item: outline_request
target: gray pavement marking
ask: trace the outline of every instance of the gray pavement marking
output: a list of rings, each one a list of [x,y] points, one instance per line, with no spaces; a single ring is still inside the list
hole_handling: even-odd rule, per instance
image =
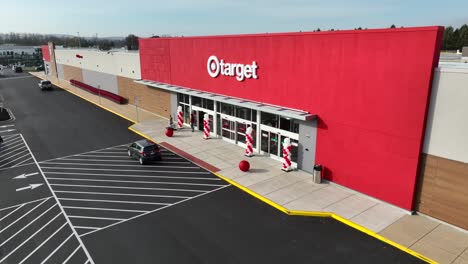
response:
[[[48,212],[54,208],[55,208],[56,204],[52,206],[40,215],[26,225],[18,231],[13,235],[11,236],[0,244],[0,247],[7,243],[9,241],[24,230],[25,229],[31,225],[43,216]]]
[[[221,184],[203,184],[199,183],[171,182],[159,182],[139,181],[131,181],[115,180],[111,180],[91,179],[71,178],[57,178],[49,177],[49,179],[54,180],[75,181],[82,181],[103,182],[113,182],[130,183],[159,184],[176,185],[180,185],[201,186],[205,186],[218,187],[223,186],[226,184],[219,185]],[[139,187],[126,187],[124,188],[135,189],[142,189]],[[58,185],[56,184],[51,184],[54,185]],[[83,185],[86,186],[88,185]]]
[[[88,264],[89,262],[90,261],[87,261],[83,264]]]
[[[68,263],[68,262],[73,256],[81,247],[81,245],[79,245],[71,254],[62,264],[64,264]]]
[[[115,223],[105,227],[98,229],[100,230],[95,230],[81,235],[81,237],[82,237],[104,229],[126,222],[142,217],[148,214],[156,212],[170,207],[202,196],[211,193],[225,188],[230,186],[232,185],[227,185],[216,189],[194,196],[184,200],[179,201],[175,203],[169,204],[160,208],[154,209],[156,210],[149,211],[140,215],[135,216],[120,222]]]
[[[36,252],[45,244],[51,239],[67,225],[66,221],[64,224],[51,235],[39,245],[22,260],[17,264],[22,264],[30,257]]]
[[[1,218],[0,217],[0,222],[5,219],[9,216],[14,213],[18,210],[22,208],[24,205],[19,205],[16,209],[12,211],[5,216]]]
[[[86,248],[83,243],[83,242],[74,228],[72,224],[61,204],[59,200],[53,191],[51,186],[38,163],[22,134],[20,134],[21,138],[22,138],[24,143],[27,147],[31,155],[43,178],[50,190],[55,200],[62,212],[64,216],[80,245],[82,245],[85,253],[88,259],[90,260],[91,264],[94,264],[94,261]]]
[[[27,189],[32,190],[33,190],[43,185],[42,183],[38,184],[29,184],[29,186],[18,188],[17,187],[16,192],[20,191],[29,190]]]
[[[159,176],[142,175],[128,174],[123,174],[125,175],[119,174],[106,174],[86,173],[78,173],[58,172],[48,172],[45,174],[72,175],[84,175],[93,176],[114,177],[122,177],[133,178],[131,177],[140,178],[164,178],[183,179],[204,180],[222,181],[220,180],[222,179],[213,177],[214,178],[198,177],[188,177],[168,176],[163,176],[165,175]]]
[[[14,222],[10,224],[6,227],[4,229],[0,230],[0,234],[11,226],[15,224],[15,223],[19,221],[30,213],[43,204],[50,199],[48,198],[46,199],[37,205],[19,218],[14,221]]]
[[[82,216],[73,215],[69,215],[70,218],[87,219],[105,220],[114,221],[122,221],[126,219],[116,218],[110,218],[98,217]]]
[[[4,208],[0,209],[0,211],[9,209],[13,208],[17,206],[21,206],[32,203],[43,200],[48,199],[53,197],[54,196],[50,196],[48,197],[39,199],[31,201],[25,203],[19,204]]]
[[[69,235],[68,238],[63,241],[54,251],[49,254],[50,255],[46,257],[41,263],[42,264],[46,263],[64,244],[69,241],[71,237],[75,235],[74,233],[73,233]]]
[[[90,194],[104,195],[108,195],[113,196],[111,195],[120,196],[127,196],[146,197],[152,197],[167,198],[184,199],[189,198],[191,197],[183,196],[176,196],[158,195],[140,194],[120,193],[114,193],[98,192],[94,192],[74,191],[57,191],[55,192],[62,193],[71,193]],[[66,185],[65,186],[75,187],[79,187],[81,186],[71,185]]]
[[[66,209],[72,209],[89,210],[106,211],[126,212],[144,213],[148,211],[139,210],[121,209],[104,208],[88,207],[67,206],[65,206],[63,207]]]
[[[37,172],[33,172],[35,173],[27,173],[29,174],[24,173],[21,175],[19,175],[11,179],[25,179],[29,177],[34,176],[40,174]]]
[[[0,263],[2,262],[24,245],[26,243],[30,240],[46,227],[57,218],[62,215],[59,213],[51,220],[46,224],[43,226],[32,235],[28,238],[22,243],[13,250],[2,259],[1,258]]]
[[[84,201],[99,202],[118,203],[138,204],[142,204],[157,205],[170,205],[167,203],[160,203],[148,202],[130,201],[112,200],[105,200],[91,199],[87,199],[69,198],[59,198],[59,200],[79,201]]]
[[[196,173],[197,174],[211,174],[211,173],[203,171],[198,172],[188,171],[172,171],[152,170],[137,170],[117,169],[99,169],[91,168],[93,169],[87,168],[82,168],[64,167],[41,167],[45,169],[50,169],[69,170],[88,170],[107,171],[115,171],[122,172],[120,171],[137,172],[146,172],[151,173],[155,172],[174,173],[192,174]]]
[[[111,164],[101,164],[79,163],[51,162],[45,162],[45,164],[49,164],[66,165],[71,165],[90,166],[113,166],[132,167],[141,167],[141,165],[136,161],[135,160],[135,165],[131,165]],[[145,165],[145,167],[150,168],[150,167],[163,168],[175,168],[194,169],[199,169],[199,167],[197,166],[186,166],[188,167],[180,166],[174,166],[156,165]]]

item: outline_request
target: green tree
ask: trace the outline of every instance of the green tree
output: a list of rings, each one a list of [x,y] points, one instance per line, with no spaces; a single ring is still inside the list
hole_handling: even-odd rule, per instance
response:
[[[129,34],[125,39],[125,44],[128,50],[138,50],[139,48],[138,38],[137,36],[133,34]]]
[[[393,24],[389,27],[391,28],[395,28],[397,27]]]

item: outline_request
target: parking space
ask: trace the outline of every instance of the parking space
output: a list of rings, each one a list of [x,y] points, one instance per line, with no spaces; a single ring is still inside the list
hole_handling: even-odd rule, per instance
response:
[[[3,134],[0,129],[0,134],[3,139],[3,143],[0,144],[0,169],[4,169],[14,167],[32,162],[32,157],[21,134],[15,134],[11,133],[5,135],[5,130],[13,130],[8,132],[14,132],[14,128],[10,127],[4,127]]]
[[[89,261],[76,236],[71,229],[58,205],[53,197],[48,197],[42,199],[0,209],[0,263],[16,263],[20,264],[27,263],[78,263],[82,264]]]
[[[181,157],[165,149],[161,149],[163,160],[142,166],[127,155],[127,144],[47,161],[40,162],[40,166],[71,221],[79,234],[83,236],[120,223],[194,198],[217,190],[229,185],[215,176]]]

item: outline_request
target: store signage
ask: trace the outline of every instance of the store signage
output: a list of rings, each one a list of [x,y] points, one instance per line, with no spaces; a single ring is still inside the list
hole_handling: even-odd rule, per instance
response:
[[[236,77],[237,80],[241,82],[247,79],[253,78],[254,79],[258,79],[257,71],[258,67],[257,63],[254,61],[250,64],[228,63],[223,60],[218,59],[214,54],[208,58],[207,65],[207,70],[209,75],[214,78],[218,77],[219,75]]]

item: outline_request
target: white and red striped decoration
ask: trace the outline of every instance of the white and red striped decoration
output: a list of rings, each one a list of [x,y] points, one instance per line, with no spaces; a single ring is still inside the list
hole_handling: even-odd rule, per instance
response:
[[[248,127],[246,131],[246,145],[245,156],[251,157],[252,155],[253,157],[253,144],[252,131],[252,127]]]
[[[289,138],[286,138],[283,143],[283,157],[282,170],[287,171],[287,172],[292,170],[291,155],[291,143]]]
[[[209,116],[208,114],[204,114],[204,118],[203,122],[204,128],[204,139],[209,139],[210,132],[209,121]]]
[[[178,128],[181,129],[183,125],[183,115],[182,106],[178,106],[177,114],[178,122]]]

